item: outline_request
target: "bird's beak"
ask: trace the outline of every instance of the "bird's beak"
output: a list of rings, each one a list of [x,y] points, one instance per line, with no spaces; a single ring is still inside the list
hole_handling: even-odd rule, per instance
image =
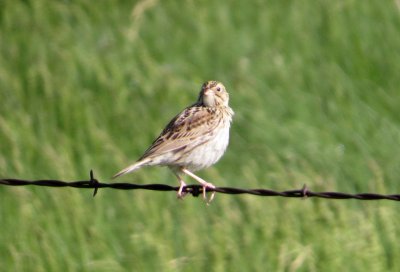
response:
[[[215,106],[215,97],[214,97],[212,89],[208,88],[204,90],[203,97],[203,102],[205,106],[211,107]]]
[[[212,90],[208,88],[208,90],[207,88],[204,92],[204,95],[209,96],[207,95],[211,95],[212,91]]]

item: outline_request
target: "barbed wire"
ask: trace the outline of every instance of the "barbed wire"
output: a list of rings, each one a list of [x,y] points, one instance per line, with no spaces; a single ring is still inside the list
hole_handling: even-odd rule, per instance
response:
[[[330,199],[346,199],[369,200],[387,200],[400,201],[400,194],[385,195],[372,193],[365,193],[353,194],[337,192],[311,192],[305,184],[302,188],[297,190],[279,191],[264,189],[246,189],[226,187],[207,188],[207,192],[216,192],[226,194],[231,194],[235,195],[240,194],[247,194],[268,197],[272,197],[305,198],[312,197]],[[67,182],[58,180],[37,180],[33,181],[17,179],[0,179],[0,185],[15,186],[24,186],[28,185],[52,187],[68,187],[90,189],[94,189],[93,196],[95,196],[100,188],[108,188],[124,190],[135,190],[139,189],[157,191],[178,191],[179,187],[162,184],[143,184],[145,185],[129,183],[102,183],[95,179],[93,171],[91,170],[89,180]],[[203,189],[201,185],[188,185],[183,188],[183,192],[196,197],[203,193]]]

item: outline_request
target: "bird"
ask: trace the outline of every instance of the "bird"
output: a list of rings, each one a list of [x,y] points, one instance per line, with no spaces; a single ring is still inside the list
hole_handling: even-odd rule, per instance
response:
[[[169,167],[177,178],[180,185],[176,196],[181,200],[185,195],[184,188],[186,185],[182,177],[185,174],[199,182],[202,186],[203,198],[209,203],[214,198],[215,190],[208,201],[206,197],[206,192],[207,188],[216,188],[213,184],[208,182],[193,173],[196,171],[207,168],[214,164],[222,157],[226,150],[229,142],[229,136],[230,128],[234,112],[228,105],[229,99],[229,95],[224,85],[220,82],[212,80],[204,83],[201,88],[197,101],[182,111],[171,120],[140,158],[136,162],[121,170],[112,177],[115,178],[137,170],[146,166],[165,166]]]

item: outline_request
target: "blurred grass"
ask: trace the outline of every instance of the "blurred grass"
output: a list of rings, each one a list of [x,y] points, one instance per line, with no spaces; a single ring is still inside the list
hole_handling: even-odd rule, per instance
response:
[[[314,190],[356,192],[399,193],[400,98],[398,94],[400,63],[400,22],[398,1],[271,1],[222,1],[182,2],[147,0],[135,2],[123,1],[6,1],[0,1],[0,177],[47,178],[70,180],[86,179],[91,168],[102,182],[139,156],[171,117],[195,100],[202,82],[211,79],[221,80],[230,92],[232,106],[236,113],[231,135],[231,144],[224,158],[215,166],[199,174],[220,186],[256,187],[280,190],[299,188],[305,183]],[[176,200],[173,194],[102,190],[94,200],[89,191],[66,189],[0,187],[0,241],[0,271],[338,271],[400,271],[398,239],[400,220],[397,214],[398,204],[385,201],[376,202],[282,199],[219,195],[209,208],[199,199]],[[143,183],[156,182],[174,184],[176,179],[165,169],[142,169],[122,180]]]

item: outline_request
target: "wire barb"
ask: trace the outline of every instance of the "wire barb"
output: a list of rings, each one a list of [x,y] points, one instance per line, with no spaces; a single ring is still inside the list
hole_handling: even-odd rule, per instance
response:
[[[353,194],[337,192],[311,192],[305,184],[302,189],[296,190],[282,191],[282,192],[265,189],[246,189],[226,187],[207,188],[207,193],[213,192],[236,195],[241,194],[247,194],[268,197],[276,197],[278,196],[288,198],[310,198],[312,197],[330,199],[346,199],[369,200],[385,200],[400,201],[400,194],[383,195],[372,193],[365,193]],[[144,184],[122,183],[101,183],[95,178],[93,170],[90,170],[90,179],[86,181],[75,181],[69,182],[57,180],[37,180],[33,181],[17,179],[0,179],[0,185],[13,186],[25,186],[29,185],[51,187],[70,187],[77,188],[94,189],[93,197],[97,195],[98,190],[101,188],[108,188],[124,190],[136,190],[140,189],[144,190],[161,191],[178,191],[180,187],[176,187],[163,184]],[[184,193],[197,197],[203,193],[203,189],[202,185],[186,185],[183,189]]]
[[[99,184],[98,180],[94,178],[94,175],[93,170],[90,170],[90,180],[89,184],[93,186],[94,188],[93,197],[95,197],[98,191],[98,187],[97,185]]]

